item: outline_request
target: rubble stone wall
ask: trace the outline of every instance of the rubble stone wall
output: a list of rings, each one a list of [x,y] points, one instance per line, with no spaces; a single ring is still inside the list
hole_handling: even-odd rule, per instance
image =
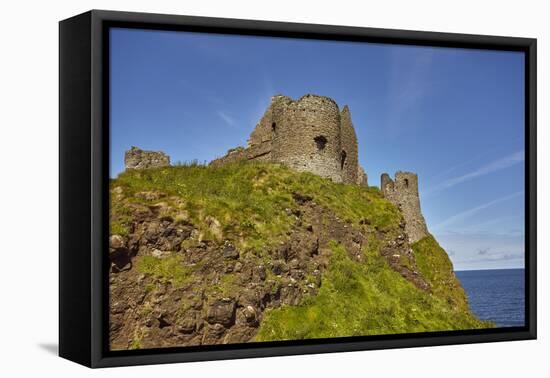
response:
[[[132,146],[131,149],[125,152],[125,169],[143,169],[170,166],[170,157],[163,152],[159,151],[146,151],[142,150],[138,147]]]
[[[382,174],[381,179],[381,189],[384,196],[386,198],[400,209],[403,215],[406,224],[405,229],[409,237],[409,242],[413,243],[429,235],[425,220],[421,212],[419,195],[418,190],[418,178],[415,173],[407,172],[396,172],[395,179],[393,181],[387,173]]]

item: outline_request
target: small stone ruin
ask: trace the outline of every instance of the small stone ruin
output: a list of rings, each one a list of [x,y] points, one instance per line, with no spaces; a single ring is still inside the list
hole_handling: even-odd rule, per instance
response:
[[[156,168],[170,166],[170,157],[162,151],[146,151],[142,150],[138,147],[132,146],[130,150],[126,151],[125,156],[125,169],[141,169]]]

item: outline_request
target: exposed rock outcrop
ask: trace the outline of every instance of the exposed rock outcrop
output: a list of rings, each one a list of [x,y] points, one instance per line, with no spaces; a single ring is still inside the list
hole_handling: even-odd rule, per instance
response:
[[[132,219],[126,236],[115,234],[111,236],[110,311],[110,342],[112,350],[249,342],[257,332],[265,311],[285,305],[300,305],[305,298],[316,295],[322,283],[321,277],[330,259],[329,243],[334,240],[344,246],[350,258],[360,264],[364,259],[363,248],[371,240],[382,246],[380,251],[392,268],[424,292],[430,290],[426,281],[416,273],[416,265],[402,225],[394,232],[382,231],[373,233],[370,226],[356,227],[338,217],[330,210],[317,204],[312,197],[297,192],[293,194],[296,207],[287,211],[294,221],[286,240],[267,250],[261,256],[240,251],[230,240],[217,240],[217,234],[208,240],[194,224],[184,217],[173,216],[183,203],[179,197],[170,197],[158,192],[138,192],[133,198],[157,198],[139,205],[125,198],[119,189],[114,188],[112,192],[118,192],[120,204],[127,210],[122,213]],[[220,223],[212,218],[206,222],[210,225]]]

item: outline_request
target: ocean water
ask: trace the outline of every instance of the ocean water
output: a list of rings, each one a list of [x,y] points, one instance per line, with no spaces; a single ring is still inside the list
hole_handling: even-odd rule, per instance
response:
[[[468,296],[471,310],[481,319],[493,321],[499,327],[511,327],[524,326],[525,310],[524,269],[500,269],[493,270],[457,271],[456,275],[459,279]]]

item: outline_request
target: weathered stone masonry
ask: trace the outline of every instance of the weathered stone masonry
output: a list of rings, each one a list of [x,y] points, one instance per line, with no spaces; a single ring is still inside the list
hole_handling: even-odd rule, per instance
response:
[[[397,172],[393,181],[387,173],[382,174],[381,179],[381,189],[383,194],[386,198],[400,209],[405,220],[405,229],[409,237],[409,241],[413,243],[429,235],[428,234],[426,223],[421,211],[418,189],[418,178],[416,174],[409,172]]]
[[[331,179],[336,182],[352,183],[362,185],[367,185],[367,176],[358,163],[358,150],[357,139],[347,105],[340,111],[335,101],[327,97],[308,94],[295,101],[286,96],[279,95],[273,97],[270,105],[250,135],[247,148],[239,148],[231,150],[223,157],[212,161],[211,165],[218,165],[240,160],[248,160],[272,162],[284,164],[295,170],[309,172]]]
[[[149,151],[145,151],[138,148],[133,145],[130,150],[126,151],[125,156],[125,169],[143,169],[161,167],[170,166],[170,157],[163,152]]]

